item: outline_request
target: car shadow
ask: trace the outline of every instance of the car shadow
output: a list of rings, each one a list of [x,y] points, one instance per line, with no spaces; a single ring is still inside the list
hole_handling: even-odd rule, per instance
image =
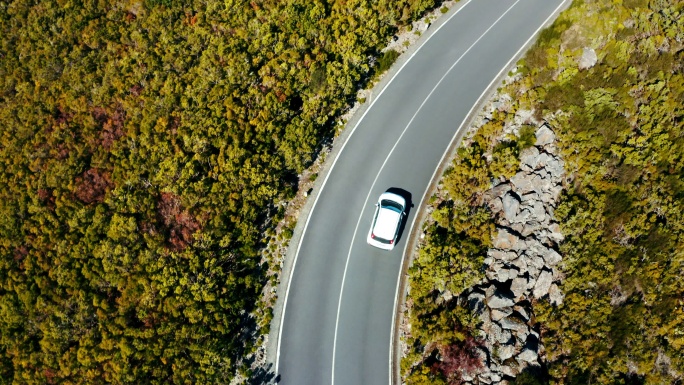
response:
[[[403,217],[401,222],[399,231],[396,242],[398,245],[401,240],[404,230],[411,210],[414,206],[411,193],[403,189],[396,187],[390,187],[385,191],[396,194],[404,198],[406,202],[405,216]]]

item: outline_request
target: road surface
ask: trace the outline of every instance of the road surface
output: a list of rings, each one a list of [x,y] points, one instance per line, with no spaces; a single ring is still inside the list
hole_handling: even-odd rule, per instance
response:
[[[375,99],[353,130],[327,176],[308,219],[294,264],[285,300],[276,365],[279,384],[294,385],[370,385],[391,383],[391,337],[397,287],[404,249],[417,208],[443,155],[473,108],[484,93],[526,44],[561,6],[563,0],[465,0],[458,9],[445,16],[449,19],[434,30]],[[414,205],[406,219],[406,226],[395,249],[389,252],[370,247],[365,240],[378,196],[389,188],[399,188],[409,193]]]

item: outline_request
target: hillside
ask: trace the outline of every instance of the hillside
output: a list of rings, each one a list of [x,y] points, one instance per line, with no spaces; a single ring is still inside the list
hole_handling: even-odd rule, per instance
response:
[[[398,27],[416,18],[435,3],[431,0],[377,1],[221,1],[134,0],[121,2],[53,1],[0,3],[0,207],[0,383],[229,383],[237,374],[252,376],[243,359],[257,347],[270,322],[270,304],[260,302],[272,266],[264,249],[297,186],[298,174],[314,160],[323,143],[333,137],[333,126],[377,68],[370,64]]]
[[[401,371],[408,384],[453,384],[467,382],[534,384],[580,384],[595,383],[647,384],[680,383],[684,377],[684,284],[681,278],[684,267],[684,21],[684,2],[630,0],[616,1],[577,1],[539,36],[462,144],[431,202],[431,218],[427,221],[425,239],[411,267],[404,339],[406,348]],[[554,195],[557,166],[562,165],[561,194]],[[541,260],[529,249],[534,242],[543,244]],[[533,200],[546,195],[539,206]],[[524,180],[519,175],[541,178]]]

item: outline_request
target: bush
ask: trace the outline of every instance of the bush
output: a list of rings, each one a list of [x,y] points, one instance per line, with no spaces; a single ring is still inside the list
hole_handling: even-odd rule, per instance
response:
[[[388,70],[400,55],[396,50],[391,49],[384,52],[382,56],[378,60],[376,68],[376,74],[381,74]]]

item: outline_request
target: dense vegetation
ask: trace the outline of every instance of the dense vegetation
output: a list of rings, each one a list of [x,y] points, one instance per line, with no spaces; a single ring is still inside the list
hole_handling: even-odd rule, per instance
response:
[[[517,383],[642,383],[646,384],[681,383],[684,373],[684,225],[684,3],[661,0],[577,1],[545,32],[520,63],[518,80],[502,89],[516,100],[513,110],[531,109],[555,128],[567,171],[566,188],[555,214],[567,239],[561,244],[564,302],[557,307],[544,300],[534,303],[536,322],[540,322],[547,366],[540,376],[520,375]],[[468,338],[473,329],[468,313],[448,299],[479,279],[475,274],[488,243],[488,222],[477,196],[488,187],[489,179],[516,172],[518,161],[513,144],[522,140],[507,138],[503,147],[496,136],[490,137],[491,128],[511,122],[512,114],[496,114],[460,151],[452,168],[442,179],[447,200],[437,200],[426,244],[414,263],[410,285],[411,325],[410,352],[402,364],[411,384],[444,383],[449,373],[444,371],[443,358],[455,349],[443,348]],[[599,62],[591,68],[578,67],[585,48],[595,48]],[[452,372],[471,364],[462,353],[460,364],[449,367]]]
[[[376,56],[398,26],[413,19],[435,4],[433,0],[265,1],[213,1],[139,0],[119,1],[0,1],[0,355],[0,383],[227,383],[241,367],[241,360],[253,350],[270,323],[268,304],[258,303],[270,267],[261,250],[296,186],[297,174],[313,160],[338,116],[373,72],[369,58]]]

